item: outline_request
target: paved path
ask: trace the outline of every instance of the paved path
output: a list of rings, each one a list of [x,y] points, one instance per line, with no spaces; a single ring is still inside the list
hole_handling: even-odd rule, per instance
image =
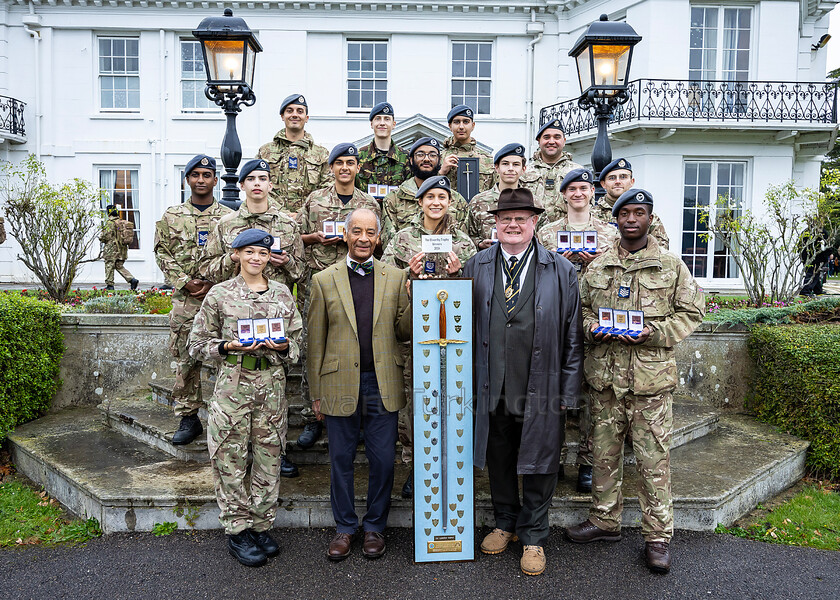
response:
[[[840,598],[840,553],[759,543],[724,535],[681,532],[673,545],[674,567],[668,576],[652,575],[643,564],[640,533],[631,529],[620,543],[580,546],[564,541],[561,530],[552,530],[547,546],[548,570],[542,577],[525,577],[518,568],[519,543],[497,557],[480,556],[474,563],[414,565],[410,530],[388,531],[388,553],[377,562],[364,559],[357,541],[353,556],[341,563],[331,564],[324,556],[332,531],[318,529],[273,531],[283,548],[281,554],[259,570],[242,567],[226,552],[222,532],[182,533],[156,539],[152,534],[119,534],[97,539],[80,548],[25,548],[0,551],[0,594],[3,598],[51,600],[57,598],[218,599],[261,598],[270,599],[433,599],[440,600],[557,598],[611,600],[716,599],[806,600]]]

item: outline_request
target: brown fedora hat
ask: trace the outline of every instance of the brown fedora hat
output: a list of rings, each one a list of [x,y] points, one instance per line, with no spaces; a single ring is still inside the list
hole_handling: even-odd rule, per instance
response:
[[[502,211],[509,210],[529,210],[537,214],[544,213],[544,208],[535,205],[533,196],[530,190],[523,188],[516,188],[514,189],[508,189],[501,191],[496,207],[487,211],[489,213],[494,215]]]

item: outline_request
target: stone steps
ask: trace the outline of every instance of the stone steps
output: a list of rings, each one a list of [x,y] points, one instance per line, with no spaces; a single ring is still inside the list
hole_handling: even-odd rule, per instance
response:
[[[178,425],[178,419],[172,414],[170,397],[172,380],[159,380],[152,383],[152,398],[142,397],[115,399],[99,405],[100,412],[112,428],[152,446],[180,460],[207,462],[206,445],[203,435],[188,446],[173,446],[170,440]],[[713,431],[717,425],[719,418],[718,412],[701,401],[688,396],[675,396],[674,407],[674,431],[672,439],[672,448],[676,448]],[[306,450],[300,449],[294,442],[302,432],[301,405],[290,407],[290,424],[287,436],[287,457],[297,465],[328,464],[327,436],[323,434],[313,448]],[[564,464],[574,466],[577,457],[579,432],[576,426],[576,418],[571,418],[567,431],[567,453]],[[634,464],[636,460],[628,443],[625,448],[625,464]],[[364,446],[360,444],[355,462],[366,462]],[[206,410],[202,409],[199,414],[206,429]],[[205,392],[212,394],[211,384],[205,384]]]
[[[209,464],[182,461],[108,426],[97,408],[83,407],[63,409],[17,428],[8,438],[17,468],[78,515],[97,518],[105,533],[124,531],[150,531],[156,522],[173,521],[183,528],[211,529],[219,527]],[[719,416],[716,429],[673,450],[671,457],[676,528],[711,532],[719,522],[728,525],[751,508],[792,484],[803,475],[807,443],[777,431],[746,416]],[[281,481],[281,505],[275,524],[280,527],[333,527],[329,498],[329,466],[313,465],[303,468],[301,478]],[[567,526],[585,519],[590,499],[574,492],[574,476],[559,482],[549,515],[552,525]],[[389,526],[410,527],[413,502],[399,497],[399,490],[408,473],[405,467],[398,464]],[[626,468],[623,491],[625,498],[624,525],[637,526],[641,520],[636,494],[637,476],[634,468]],[[476,472],[476,524],[485,526],[493,521],[486,472]],[[356,491],[359,510],[363,512],[367,470],[365,465],[357,466]]]
[[[200,418],[205,431],[189,445],[172,445],[171,439],[179,424],[179,418],[175,417],[170,406],[162,404],[147,396],[143,397],[122,398],[104,402],[97,407],[108,426],[123,434],[155,448],[179,460],[209,463],[206,439],[206,411],[200,411]],[[289,427],[287,434],[287,458],[298,465],[329,464],[326,434],[322,436],[311,449],[301,449],[294,443],[303,431],[302,427]],[[364,445],[360,443],[355,462],[360,463],[365,462]]]

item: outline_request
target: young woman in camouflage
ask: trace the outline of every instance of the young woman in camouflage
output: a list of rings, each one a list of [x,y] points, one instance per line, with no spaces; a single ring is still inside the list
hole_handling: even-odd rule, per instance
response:
[[[208,409],[208,443],[217,501],[221,510],[220,521],[227,535],[229,552],[242,564],[253,567],[264,565],[268,557],[279,554],[279,546],[267,533],[273,524],[278,500],[281,457],[285,448],[288,406],[285,397],[285,364],[297,363],[302,333],[302,320],[290,291],[285,285],[269,279],[264,275],[274,238],[262,230],[248,229],[239,234],[231,244],[236,255],[239,272],[234,278],[214,286],[208,293],[194,321],[189,340],[189,353],[199,361],[218,364],[217,382]],[[282,318],[286,339],[255,341],[248,345],[240,342],[239,319],[269,319]]]

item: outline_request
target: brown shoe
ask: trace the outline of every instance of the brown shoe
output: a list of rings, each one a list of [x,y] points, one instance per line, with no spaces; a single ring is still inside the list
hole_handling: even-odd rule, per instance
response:
[[[385,539],[383,533],[379,532],[367,531],[364,533],[363,552],[365,557],[373,559],[381,557],[385,552]]]
[[[645,556],[647,565],[650,571],[656,573],[665,574],[669,572],[671,565],[671,559],[669,549],[669,544],[666,542],[645,542]]]
[[[520,566],[523,573],[527,575],[534,576],[542,574],[545,570],[546,562],[544,551],[541,546],[531,545],[526,545],[523,550],[523,555],[520,562]]]
[[[512,541],[517,541],[518,539],[514,533],[505,531],[499,528],[495,528],[492,532],[487,535],[482,542],[480,548],[483,553],[491,555],[499,554],[505,551],[508,545]]]
[[[327,555],[330,560],[337,561],[343,560],[349,556],[354,535],[346,533],[336,533],[329,545]]]
[[[588,543],[598,541],[616,542],[620,541],[622,536],[620,531],[612,532],[604,530],[593,524],[589,519],[578,525],[570,527],[566,530],[566,535],[569,540],[575,543]]]

